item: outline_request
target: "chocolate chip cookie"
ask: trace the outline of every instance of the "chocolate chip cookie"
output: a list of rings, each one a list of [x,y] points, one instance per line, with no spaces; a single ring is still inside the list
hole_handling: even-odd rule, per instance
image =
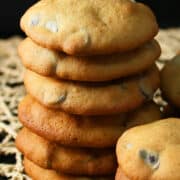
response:
[[[26,71],[24,81],[25,87],[28,93],[38,100],[40,103],[50,108],[60,109],[64,111],[72,114],[87,115],[101,115],[116,114],[133,110],[141,105],[146,101],[152,99],[155,91],[159,86],[159,73],[157,68],[154,66],[148,70],[148,71],[134,77],[125,79],[121,79],[117,81],[101,83],[87,83],[77,82],[58,80],[53,78],[45,77],[28,70]]]
[[[115,151],[113,148],[109,148],[105,149],[100,148],[96,149],[92,148],[73,148],[56,144],[49,141],[33,133],[29,129],[23,128],[19,133],[16,139],[16,145],[21,152],[22,152],[24,156],[39,166],[46,169],[53,169],[59,172],[75,175],[86,175],[90,176],[101,175],[111,175],[115,173],[117,166]]]
[[[44,1],[39,1],[29,9],[27,11],[22,17],[20,25],[24,32],[37,43],[45,47],[62,51],[68,54],[75,55],[111,54],[117,52],[122,52],[134,49],[142,45],[153,38],[158,33],[158,27],[155,16],[147,6],[130,0],[116,0],[112,1],[106,0],[98,0],[94,1],[88,0],[42,0]]]

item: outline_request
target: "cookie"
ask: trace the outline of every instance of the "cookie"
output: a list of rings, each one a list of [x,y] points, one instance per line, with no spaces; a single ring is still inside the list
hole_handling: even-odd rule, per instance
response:
[[[112,1],[106,0],[98,0],[94,1],[88,0],[84,1],[84,0],[46,0],[38,2],[29,9],[23,16],[20,23],[22,30],[37,43],[45,47],[62,51],[68,54],[77,55],[111,54],[117,52],[122,52],[134,49],[142,45],[153,38],[158,33],[158,26],[155,17],[150,9],[146,6],[140,3],[136,3],[129,0],[116,0]]]
[[[114,149],[105,149],[75,148],[65,147],[48,141],[25,128],[23,128],[19,133],[16,139],[16,145],[18,149],[22,152],[24,156],[39,166],[46,169],[53,169],[59,172],[62,172],[67,174],[78,175],[90,175],[88,176],[95,175],[110,175],[114,174],[117,167],[116,157],[115,154]],[[38,144],[38,149],[37,147]]]
[[[132,118],[129,120],[128,114],[122,114],[111,116],[85,116],[71,115],[59,110],[53,110],[43,106],[30,96],[26,96],[19,105],[18,114],[19,114],[19,118],[23,125],[28,128],[33,132],[43,137],[48,140],[64,145],[79,147],[92,147],[96,148],[111,147],[115,146],[118,138],[127,127],[128,125],[128,121],[132,121],[134,120]],[[152,108],[152,111],[147,111],[147,117],[149,117],[148,122],[158,119],[160,117],[154,112],[154,108]],[[135,114],[140,117],[142,117],[140,111],[144,114],[144,110],[139,109]],[[133,117],[136,119],[140,119],[134,115]]]
[[[168,102],[173,104],[175,106],[179,108],[180,108],[180,55],[177,55],[173,60],[168,62],[165,66],[161,72],[161,88],[163,96],[167,99]]]
[[[100,115],[115,114],[129,111],[135,109],[148,99],[152,99],[154,92],[159,86],[159,73],[157,68],[153,66],[149,71],[131,78],[127,79],[122,79],[114,82],[96,83],[87,83],[67,81],[58,80],[51,78],[42,76],[28,70],[26,71],[24,79],[25,87],[28,93],[38,100],[42,104],[50,108],[60,109],[64,111],[72,114],[89,115]]]
[[[130,128],[136,126],[145,124],[150,123],[157,120],[161,119],[163,115],[160,110],[160,107],[154,103],[152,101],[151,103],[147,103],[143,105],[139,108],[136,110],[132,112],[129,112],[128,115],[128,120],[126,124],[126,128]]]
[[[162,115],[163,119],[171,117],[180,117],[180,109],[177,108],[169,104],[167,104],[161,107],[162,111]]]
[[[172,118],[168,118],[170,119],[166,119],[145,125],[135,127],[128,130],[121,136],[117,143],[116,152],[118,160],[119,165],[124,173],[129,179],[134,180],[138,179],[139,180],[158,180],[162,179],[167,180],[180,180],[180,157],[179,159],[180,151],[180,119]]]
[[[113,180],[113,177],[108,176],[106,177],[83,177],[67,175],[61,173],[57,173],[56,171],[44,169],[38,166],[26,158],[24,160],[24,164],[25,172],[34,180]]]
[[[36,44],[29,38],[27,38],[20,44],[19,49],[19,54],[21,57],[22,62],[25,67],[39,74],[46,76],[54,76],[58,78],[63,79],[83,81],[104,81],[111,80],[136,74],[145,70],[152,66],[152,65],[159,56],[161,51],[158,43],[154,40],[150,42],[135,50],[128,53],[122,53],[105,56],[81,57],[70,56],[63,53],[47,49],[40,46]]]
[[[115,176],[115,180],[130,180],[122,171],[120,167],[117,169],[117,171]]]

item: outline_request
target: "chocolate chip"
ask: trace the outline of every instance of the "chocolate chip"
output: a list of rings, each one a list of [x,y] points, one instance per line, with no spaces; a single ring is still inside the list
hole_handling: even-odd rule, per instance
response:
[[[160,163],[159,162],[159,155],[157,153],[153,152],[149,152],[145,150],[140,150],[139,153],[140,158],[149,166],[153,169],[157,169],[158,168]]]
[[[143,96],[148,100],[154,99],[153,98],[153,94],[154,94],[151,88],[147,87],[146,86],[143,82],[140,81],[139,85],[139,89]]]
[[[58,32],[58,27],[56,22],[54,21],[48,21],[45,26],[46,28],[47,29],[52,32],[54,32],[52,33]]]
[[[140,156],[142,160],[143,158],[143,160],[147,158],[147,151],[145,150],[140,150],[139,152],[139,156]]]

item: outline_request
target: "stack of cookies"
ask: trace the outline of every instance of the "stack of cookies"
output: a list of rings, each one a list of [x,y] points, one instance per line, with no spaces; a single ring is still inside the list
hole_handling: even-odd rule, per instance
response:
[[[24,79],[25,87],[28,93],[19,106],[19,118],[24,127],[17,137],[16,142],[17,147],[25,156],[24,162],[25,170],[29,176],[36,180],[53,179],[80,179],[86,177],[90,179],[113,179],[117,166],[115,154],[115,147],[118,137],[128,128],[137,125],[147,123],[160,118],[160,114],[159,107],[152,102],[153,94],[159,86],[159,72],[155,65],[155,60],[160,56],[160,48],[157,42],[153,39],[158,31],[158,27],[155,17],[149,8],[142,4],[129,0],[52,0],[44,0],[39,2],[30,8],[21,19],[21,27],[28,37],[23,41],[19,47],[19,52],[22,62],[26,69]]]

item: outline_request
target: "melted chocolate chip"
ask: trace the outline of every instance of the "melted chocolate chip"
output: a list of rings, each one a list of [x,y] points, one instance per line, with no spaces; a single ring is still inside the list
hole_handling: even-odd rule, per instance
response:
[[[16,158],[15,154],[8,154],[0,153],[0,163],[9,164],[15,164],[16,162]]]
[[[140,158],[148,165],[153,169],[157,169],[159,166],[159,156],[158,154],[153,152],[149,152],[145,150],[140,150],[139,153]]]
[[[67,92],[64,93],[64,94],[59,97],[58,102],[59,103],[61,103],[65,101],[67,96]]]

